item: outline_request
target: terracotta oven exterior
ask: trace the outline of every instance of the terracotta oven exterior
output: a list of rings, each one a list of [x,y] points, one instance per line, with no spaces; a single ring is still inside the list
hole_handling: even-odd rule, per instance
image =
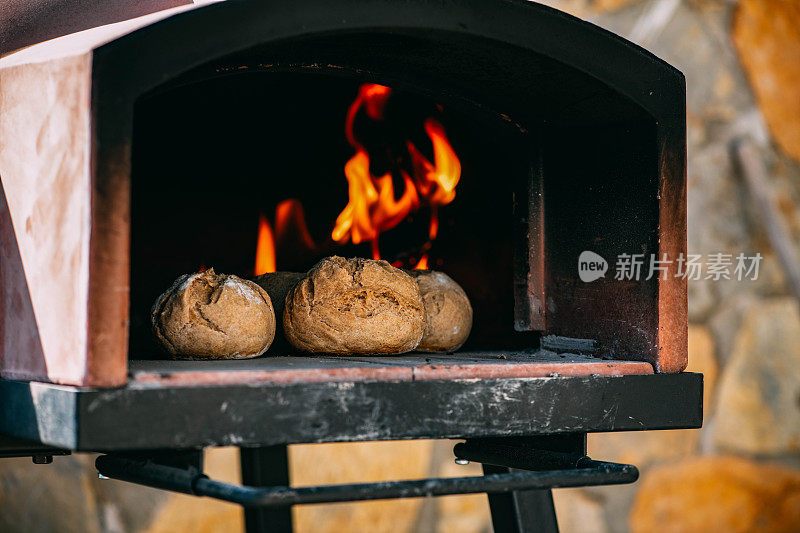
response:
[[[327,2],[307,0],[301,10],[291,3],[235,2],[180,7],[67,35],[9,54],[0,60],[0,377],[94,387],[117,387],[128,382],[131,257],[132,156],[136,102],[147,94],[243,72],[313,70],[399,87],[478,109],[525,131],[531,140],[528,171],[514,180],[514,329],[551,339],[591,339],[607,362],[639,361],[619,372],[643,372],[641,364],[658,373],[679,373],[687,363],[687,284],[677,276],[636,281],[602,280],[592,285],[577,281],[576,262],[579,251],[592,248],[605,257],[631,251],[675,258],[686,252],[685,82],[681,73],[642,49],[596,27],[543,6],[516,0],[489,2],[472,0],[354,1]],[[436,378],[458,378],[458,369]]]

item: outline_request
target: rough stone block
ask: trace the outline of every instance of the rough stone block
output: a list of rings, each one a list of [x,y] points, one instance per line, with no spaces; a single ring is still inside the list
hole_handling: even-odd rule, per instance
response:
[[[686,371],[701,373],[704,375],[704,387],[703,408],[704,416],[709,416],[712,399],[716,388],[718,369],[717,361],[715,355],[715,347],[713,338],[708,329],[702,326],[690,326],[688,338],[689,340],[689,362]]]
[[[742,0],[736,11],[733,24],[733,40],[775,141],[788,154],[800,162],[800,123],[797,119],[800,114],[800,99],[797,95],[800,88],[800,3],[788,0]]]
[[[756,462],[731,456],[718,456],[689,459],[677,463],[660,466],[650,471],[643,479],[629,521],[631,533],[723,531],[729,533],[760,531],[771,532],[795,532],[800,530],[800,472],[786,467]]]
[[[101,528],[94,496],[89,481],[90,472],[85,458],[78,456],[56,457],[51,465],[34,465],[29,458],[0,459],[0,531],[10,533],[36,532],[41,533],[100,533]]]
[[[713,442],[723,450],[755,454],[797,453],[800,449],[800,409],[797,404],[800,393],[800,318],[797,301],[791,297],[766,301],[752,307],[744,318],[741,330],[737,336],[731,358],[721,378],[713,429]]]
[[[350,483],[422,478],[428,475],[432,441],[391,442],[297,445],[290,446],[290,478],[294,486],[308,485]],[[391,531],[397,533],[412,532],[422,499],[408,499],[298,506],[293,509],[296,531],[322,533]]]
[[[582,489],[558,489],[553,491],[553,495],[559,526],[560,533],[608,533],[608,528],[605,522],[602,503],[601,499],[592,496]]]

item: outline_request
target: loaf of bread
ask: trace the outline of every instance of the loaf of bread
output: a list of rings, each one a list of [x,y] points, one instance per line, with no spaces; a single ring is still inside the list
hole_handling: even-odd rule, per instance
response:
[[[286,354],[294,351],[291,345],[286,338],[283,332],[282,318],[285,307],[285,300],[287,295],[301,279],[305,277],[306,273],[284,272],[277,272],[260,275],[252,279],[256,283],[268,293],[271,299],[277,322],[275,339],[271,348],[271,352],[278,354]]]
[[[273,272],[254,277],[253,281],[257,284],[269,294],[276,317],[279,324],[281,323],[287,294],[293,289],[295,285],[307,275],[305,273],[287,272]]]
[[[469,299],[459,284],[442,272],[427,270],[415,270],[407,272],[417,281],[423,299],[426,318],[426,324],[423,337],[417,348],[418,351],[435,352],[452,352],[462,346],[469,336],[472,324],[473,312]]]
[[[349,259],[334,256],[322,260],[288,293],[283,318],[284,334],[293,346],[306,352],[340,354],[396,354],[414,350],[422,337],[425,326],[423,302],[417,283],[406,273],[381,260]]]
[[[267,351],[275,337],[276,319],[269,295],[256,283],[232,275],[216,274],[212,268],[206,271],[182,276],[175,281],[171,287],[156,300],[152,310],[152,324],[155,335],[170,354],[176,359],[242,359],[256,357]]]

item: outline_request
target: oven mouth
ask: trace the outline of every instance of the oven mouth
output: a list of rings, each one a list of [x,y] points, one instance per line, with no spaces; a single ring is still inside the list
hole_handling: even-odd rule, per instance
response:
[[[396,87],[322,63],[257,63],[258,68],[220,67],[243,64],[239,58],[203,67],[140,98],[135,106],[132,151],[130,339],[129,359],[157,360],[166,357],[151,333],[150,309],[154,300],[180,275],[213,267],[218,272],[250,278],[265,271],[258,263],[263,246],[271,249],[270,270],[304,272],[325,256],[379,257],[403,269],[424,266],[446,272],[467,291],[474,311],[473,329],[462,351],[500,357],[508,354],[549,356],[556,353],[539,345],[542,332],[589,340],[597,350],[563,349],[562,354],[625,359],[647,348],[653,339],[634,336],[631,344],[598,341],[604,326],[585,331],[580,291],[612,292],[620,288],[611,279],[598,280],[591,288],[576,281],[575,260],[582,249],[596,249],[607,257],[633,243],[656,249],[657,204],[653,120],[635,110],[603,123],[561,110],[558,120],[503,113],[442,90],[437,99],[402,84]],[[361,170],[377,188],[382,177],[390,176],[390,202],[399,206],[411,188],[419,203],[373,238],[336,238],[340,218],[353,201],[352,176],[347,170],[363,151],[369,159]],[[420,160],[432,167],[439,158],[430,124],[435,123],[461,169],[451,201],[435,206],[403,178],[418,183]],[[614,304],[645,321],[655,284],[626,288]],[[378,88],[386,91],[384,115],[371,117],[370,104],[361,93]],[[300,355],[290,345],[279,340],[264,357]],[[567,316],[564,327],[546,328],[544,314]],[[597,228],[614,239],[597,239]],[[535,208],[537,194],[548,206]],[[201,72],[216,74],[203,80]]]
[[[150,312],[153,302],[178,276],[210,268],[249,279],[266,271],[304,272],[329,255],[385,259],[398,268],[426,267],[445,272],[463,287],[470,298],[475,315],[465,350],[537,350],[539,333],[514,329],[514,190],[527,175],[533,154],[528,132],[499,115],[489,116],[484,109],[449,106],[420,94],[340,75],[267,70],[221,77],[162,90],[140,100],[135,109],[132,164],[130,359],[156,359],[164,357],[151,332]],[[367,218],[342,222],[346,209],[366,200],[355,179],[382,201],[371,204]],[[384,87],[388,95],[381,118],[370,117],[370,102],[359,100],[361,93],[373,87]],[[279,343],[265,357],[297,352]],[[354,226],[363,231],[339,231]],[[411,207],[402,202],[413,195]]]

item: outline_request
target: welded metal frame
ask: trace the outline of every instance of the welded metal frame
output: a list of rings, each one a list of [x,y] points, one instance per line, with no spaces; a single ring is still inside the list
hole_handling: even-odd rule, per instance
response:
[[[95,462],[100,475],[152,487],[199,496],[205,496],[249,507],[283,507],[295,505],[462,494],[479,493],[507,493],[524,490],[630,483],[638,478],[638,470],[631,465],[588,460],[581,468],[544,471],[512,472],[453,478],[441,478],[303,487],[237,485],[210,479],[196,469],[163,465],[147,460],[115,455],[100,455]]]
[[[186,494],[209,497],[241,505],[245,508],[245,528],[248,533],[265,532],[291,532],[293,528],[291,510],[292,505],[342,502],[479,493],[487,493],[495,532],[558,532],[551,488],[632,483],[639,477],[635,466],[591,460],[585,455],[586,435],[581,433],[530,438],[476,439],[457,444],[453,452],[460,459],[482,462],[485,475],[478,476],[331,485],[293,488],[289,486],[286,446],[242,449],[243,486],[213,480],[204,475],[199,462],[186,461],[187,455],[178,455],[174,461],[168,455],[147,453],[100,455],[95,464],[101,476]]]
[[[100,451],[109,453],[98,460],[100,474],[180,492],[216,497],[245,505],[246,531],[291,531],[291,504],[487,492],[496,531],[558,531],[549,488],[633,482],[638,474],[633,466],[592,461],[585,456],[586,432],[694,428],[702,424],[702,374],[676,374],[421,381],[230,384],[223,386],[167,386],[142,382],[111,390],[70,387],[41,383],[0,381],[0,431],[63,450]],[[293,443],[412,439],[423,438],[468,439],[455,447],[455,456],[484,464],[485,476],[301,488],[290,488],[286,446]],[[203,477],[198,449],[220,445],[241,446],[244,486],[223,484]],[[41,450],[32,449],[30,455],[41,455]]]

